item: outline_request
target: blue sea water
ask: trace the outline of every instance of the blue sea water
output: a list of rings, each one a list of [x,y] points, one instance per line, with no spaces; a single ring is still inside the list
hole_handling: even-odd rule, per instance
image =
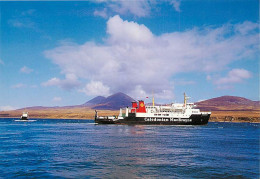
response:
[[[0,119],[0,178],[259,178],[259,130],[260,124],[246,123],[210,123],[204,126],[138,126],[116,125],[95,125],[92,120],[56,120],[36,119],[36,121],[28,122],[15,121],[15,119]]]

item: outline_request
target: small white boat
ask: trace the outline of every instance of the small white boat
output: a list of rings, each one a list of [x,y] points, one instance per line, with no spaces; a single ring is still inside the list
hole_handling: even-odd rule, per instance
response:
[[[23,112],[22,116],[21,116],[20,120],[28,120],[28,116],[29,118],[28,113],[29,112]]]

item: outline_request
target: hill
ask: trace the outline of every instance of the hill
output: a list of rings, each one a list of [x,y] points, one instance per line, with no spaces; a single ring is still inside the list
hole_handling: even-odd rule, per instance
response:
[[[201,110],[210,111],[250,111],[259,110],[259,101],[253,101],[242,97],[232,96],[223,96],[215,98],[195,103],[199,109],[200,108]]]
[[[98,96],[88,101],[81,106],[91,106],[99,104],[102,104],[106,99],[106,98],[102,96]]]
[[[94,98],[87,102],[82,105],[84,106],[88,106],[92,108],[93,109],[111,110],[118,110],[123,107],[131,106],[131,102],[135,100],[129,96],[121,92],[119,92],[117,93],[112,95],[107,97],[107,98],[100,96]]]

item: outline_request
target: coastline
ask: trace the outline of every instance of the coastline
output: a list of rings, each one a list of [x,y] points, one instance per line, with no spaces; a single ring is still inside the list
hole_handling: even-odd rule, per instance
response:
[[[242,121],[236,120],[232,121],[224,120],[209,120],[209,122],[213,122],[228,123],[251,123],[260,124],[260,119],[256,120],[258,121]],[[40,119],[55,120],[93,120],[94,122],[94,119],[78,118],[30,118],[29,121],[30,119],[35,120]],[[21,118],[15,117],[0,117],[0,121],[2,119],[13,119],[18,120]]]
[[[29,112],[29,118],[32,119],[64,119],[87,120],[93,120],[95,115],[95,110],[87,107],[78,107],[76,108],[59,108],[37,109],[22,109],[10,111],[0,111],[0,119],[5,118],[12,118],[19,119],[23,111]],[[212,113],[209,122],[233,122],[260,123],[260,111],[258,110],[252,110],[244,111],[240,110],[234,111],[235,110],[230,111],[226,111],[222,110],[224,111],[211,111]],[[119,110],[99,110],[99,115],[102,116],[115,116],[119,114]]]
[[[238,120],[229,121],[227,120],[209,120],[209,122],[214,122],[229,123],[253,123],[260,124],[260,119],[256,120],[258,121],[246,121],[240,120],[242,121]]]
[[[227,122],[232,123],[260,123],[260,117],[258,118],[246,118],[249,120],[241,120],[234,118],[236,119],[231,120],[223,118],[217,118],[217,120],[214,116],[212,120],[212,118],[209,119],[209,122],[219,122],[223,123]],[[30,119],[29,117],[29,121],[31,119],[35,120],[39,119],[43,119],[54,120],[58,119],[63,120],[94,120],[94,118],[67,118],[63,117],[57,118],[43,117],[45,118],[41,117],[31,117]],[[0,121],[2,119],[13,119],[18,120],[21,118],[17,117],[0,117]],[[230,117],[229,115],[228,117]]]

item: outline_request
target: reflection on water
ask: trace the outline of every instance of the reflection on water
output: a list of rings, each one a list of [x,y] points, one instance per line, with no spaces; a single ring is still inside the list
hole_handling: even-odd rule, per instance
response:
[[[116,125],[93,125],[92,121],[54,120],[38,120],[32,123],[18,123],[10,119],[0,120],[0,156],[1,160],[0,165],[0,177],[70,177],[75,178],[86,177],[109,178],[156,178],[160,177],[175,178],[214,177],[219,178],[228,177],[257,178],[259,175],[259,166],[258,162],[259,150],[259,124],[210,123],[205,126],[138,126]]]

